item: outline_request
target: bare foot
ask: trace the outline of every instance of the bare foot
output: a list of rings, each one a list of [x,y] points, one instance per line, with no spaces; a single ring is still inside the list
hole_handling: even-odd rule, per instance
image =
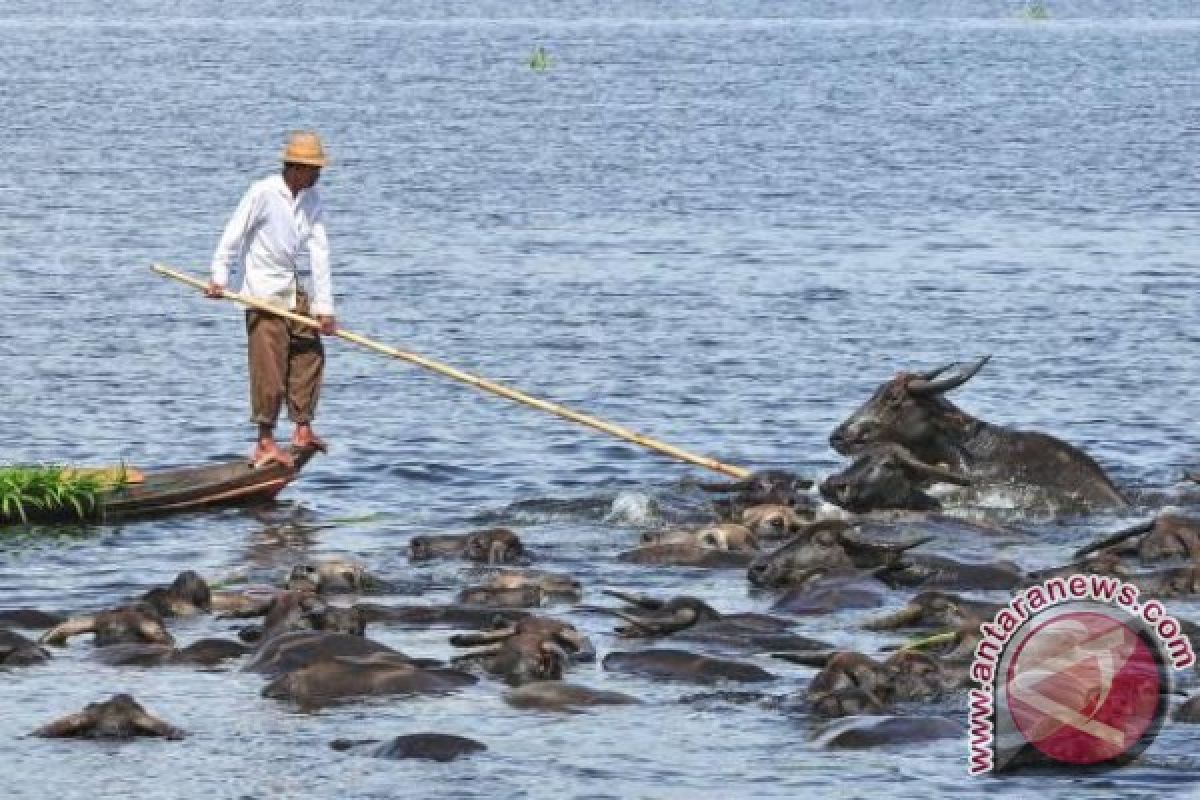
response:
[[[251,464],[256,468],[265,466],[272,462],[276,462],[289,469],[294,469],[295,463],[291,455],[281,450],[274,442],[264,443],[260,442],[256,447],[251,457]]]
[[[327,444],[313,432],[311,427],[307,425],[297,426],[292,438],[292,447],[299,450],[308,449],[314,449],[324,453],[328,450]]]

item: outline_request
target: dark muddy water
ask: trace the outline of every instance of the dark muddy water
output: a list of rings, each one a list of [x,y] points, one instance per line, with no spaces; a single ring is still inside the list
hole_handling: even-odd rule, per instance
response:
[[[1022,20],[1019,2],[607,3],[390,4],[264,3],[231,11],[218,2],[122,3],[122,16],[93,0],[46,5],[17,0],[0,10],[0,296],[0,458],[15,461],[126,461],[149,468],[249,451],[241,316],[150,274],[153,260],[202,270],[241,191],[274,165],[283,130],[310,125],[325,134],[334,162],[324,176],[342,324],[730,462],[822,475],[841,461],[825,442],[831,429],[892,372],[993,352],[993,361],[955,400],[992,421],[1049,431],[1086,448],[1126,486],[1166,487],[1197,461],[1197,196],[1199,18],[1192,2],[1049,2],[1049,21]],[[8,673],[0,681],[0,749],[5,797],[636,797],[959,796],[984,791],[1048,797],[1190,795],[1199,776],[1196,731],[1169,725],[1140,766],[1102,777],[966,781],[965,741],[837,754],[815,747],[809,721],[756,706],[702,708],[677,702],[693,688],[575,668],[573,681],[637,694],[646,704],[566,717],[510,709],[489,680],[452,698],[380,700],[304,715],[260,696],[262,678],[241,672],[99,667],[79,640],[47,666]],[[210,576],[273,576],[301,557],[348,554],[387,578],[429,586],[425,599],[446,600],[470,577],[460,565],[409,566],[403,548],[414,533],[463,531],[486,520],[517,526],[543,566],[577,573],[594,603],[602,586],[700,595],[722,610],[765,610],[772,597],[750,592],[742,573],[628,567],[613,558],[674,508],[679,481],[695,471],[369,354],[333,343],[319,429],[335,444],[275,506],[64,533],[6,534],[0,548],[0,606],[101,608],[191,568]],[[47,720],[120,690],[191,733],[186,741],[100,746],[18,738]],[[1032,568],[1062,561],[1074,542],[1124,523],[1120,516],[1058,522],[1015,514],[999,496],[990,512],[1033,532],[1027,539],[989,544],[942,542],[942,550],[995,552]],[[328,741],[431,730],[475,737],[490,751],[454,766],[382,762],[331,752]],[[883,643],[858,628],[867,611],[802,620],[797,629],[867,650]],[[416,655],[448,656],[447,632],[380,629],[371,635]],[[764,658],[780,695],[802,688],[812,671]],[[594,635],[600,653],[619,648],[608,620],[561,610]],[[174,626],[182,640],[229,630],[211,618]],[[526,65],[538,44],[551,55],[545,73]]]

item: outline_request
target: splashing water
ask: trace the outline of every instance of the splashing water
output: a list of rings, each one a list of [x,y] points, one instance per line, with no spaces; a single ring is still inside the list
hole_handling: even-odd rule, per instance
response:
[[[622,491],[614,498],[611,509],[604,519],[604,523],[615,524],[624,524],[636,526],[647,526],[655,523],[661,516],[658,506],[652,497],[647,494],[640,492]]]

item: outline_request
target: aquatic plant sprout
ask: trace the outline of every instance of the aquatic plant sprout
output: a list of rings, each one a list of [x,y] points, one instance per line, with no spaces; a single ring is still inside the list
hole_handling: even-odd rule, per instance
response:
[[[126,472],[123,466],[119,470],[99,471],[79,470],[71,467],[47,465],[42,466],[14,465],[0,468],[0,524],[28,523],[33,519],[51,519],[74,518],[83,521],[97,515],[101,508],[100,501],[103,495],[127,484]]]
[[[1023,16],[1028,19],[1039,20],[1043,20],[1048,19],[1050,15],[1047,6],[1040,0],[1033,0],[1033,2],[1028,3],[1024,9]]]
[[[534,51],[530,58],[529,63],[530,68],[536,71],[543,71],[549,67],[549,57],[543,47],[538,46]]]

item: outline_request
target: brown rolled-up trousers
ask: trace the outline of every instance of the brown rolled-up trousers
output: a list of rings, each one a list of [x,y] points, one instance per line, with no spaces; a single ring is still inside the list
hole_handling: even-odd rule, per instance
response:
[[[324,351],[320,336],[316,330],[267,312],[249,309],[246,313],[252,420],[255,424],[275,426],[282,404],[286,398],[289,418],[296,424],[310,423],[315,415],[324,369]],[[298,294],[296,313],[308,315],[308,301],[306,295]]]

